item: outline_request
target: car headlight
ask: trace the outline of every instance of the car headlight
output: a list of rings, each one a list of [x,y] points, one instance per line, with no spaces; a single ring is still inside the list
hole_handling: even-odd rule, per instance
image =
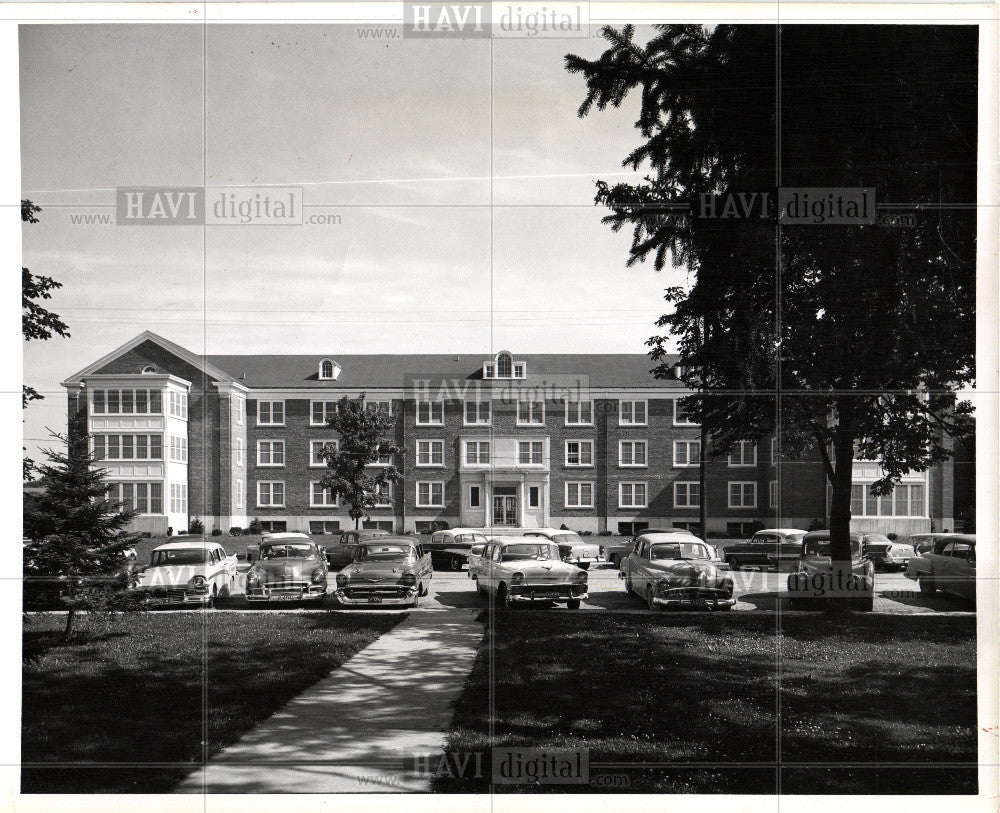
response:
[[[254,571],[248,572],[246,580],[248,585],[252,584],[256,584],[260,582],[260,575]]]
[[[734,589],[734,584],[732,579],[726,578],[720,582],[720,588],[727,596],[732,597]]]
[[[657,581],[656,585],[659,590],[665,590],[671,588],[671,581],[667,578],[662,578]]]
[[[401,579],[401,583],[408,585],[412,585],[416,583],[416,575],[412,573],[405,573]]]
[[[202,575],[196,575],[189,580],[189,585],[194,588],[201,588],[205,587],[206,583],[206,578]]]
[[[349,577],[342,573],[337,573],[336,580],[337,586],[341,588],[346,586],[349,581]]]
[[[575,581],[578,583],[586,583],[588,580],[588,575],[587,571],[580,570],[580,571],[575,577]]]
[[[524,583],[524,574],[521,572],[515,572],[511,579],[511,585],[519,585]]]
[[[311,577],[311,581],[314,583],[320,583],[325,581],[326,577],[325,572],[321,569],[317,569],[312,572]]]

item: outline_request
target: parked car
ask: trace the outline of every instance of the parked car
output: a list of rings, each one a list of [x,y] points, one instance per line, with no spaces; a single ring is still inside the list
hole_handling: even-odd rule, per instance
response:
[[[688,606],[728,610],[735,605],[733,581],[720,570],[712,548],[702,540],[688,532],[644,532],[636,537],[631,550],[622,562],[619,576],[625,579],[627,592],[645,601],[650,609],[659,609],[676,606]]]
[[[939,590],[951,593],[974,602],[976,598],[976,537],[972,534],[950,534],[938,539],[933,550],[911,559],[904,574],[909,578],[918,581],[921,592],[927,596]]]
[[[917,555],[921,555],[925,553],[933,551],[937,543],[941,540],[963,538],[969,536],[968,534],[948,532],[932,533],[924,533],[912,534],[909,538],[909,542],[912,544]]]
[[[600,558],[600,546],[595,543],[586,542],[576,532],[549,528],[536,528],[523,531],[525,537],[541,537],[547,539],[557,545],[563,561],[577,566],[585,570],[589,569],[592,564],[598,562]]]
[[[288,602],[309,601],[317,604],[322,603],[327,591],[328,571],[326,560],[319,547],[307,535],[298,533],[275,533],[265,535],[260,546],[260,558],[249,570],[246,577],[246,599],[252,603]]]
[[[536,601],[565,603],[569,609],[578,609],[582,600],[588,597],[586,571],[563,560],[558,546],[539,535],[531,537],[494,537],[485,547],[476,564],[475,578],[479,595],[495,597],[497,609],[506,609],[515,603]]]
[[[237,565],[237,556],[227,554],[220,543],[200,537],[188,537],[183,540],[164,544],[153,549],[148,567],[137,573],[134,589],[137,597],[149,605],[184,604],[196,604],[212,607],[219,596],[229,596],[235,592]]]
[[[763,529],[757,532],[747,541],[730,545],[724,548],[723,558],[733,571],[747,566],[780,568],[782,564],[795,564],[802,552],[802,543],[807,532],[802,529]]]
[[[359,545],[366,540],[390,536],[387,531],[379,529],[357,529],[345,531],[329,544],[324,546],[324,552],[329,569],[338,571],[353,562]]]
[[[489,543],[485,543],[478,543],[473,545],[470,549],[468,555],[468,577],[474,581],[483,567],[485,549]]]
[[[386,535],[361,541],[354,561],[336,576],[337,600],[345,606],[366,605],[400,605],[417,607],[421,597],[428,593],[433,570],[430,554],[424,550],[420,542],[408,537]]]
[[[433,565],[455,571],[459,571],[467,564],[470,549],[475,545],[485,544],[487,540],[486,531],[479,529],[457,528],[434,532],[424,547],[431,555]]]
[[[914,547],[907,543],[894,542],[884,535],[875,533],[864,533],[862,543],[865,554],[869,558],[876,570],[896,570],[901,571],[905,570],[909,562],[916,554]]]
[[[841,577],[834,577],[829,530],[806,533],[803,543],[803,550],[796,567],[796,571],[789,575],[787,583],[791,608],[798,609],[813,607],[825,600],[847,600],[854,608],[868,612],[873,611],[875,578],[874,566],[864,553],[863,543],[864,535],[856,532],[850,535],[851,558],[850,572],[841,584]]]
[[[620,538],[600,545],[599,549],[601,557],[612,564],[616,567],[620,567],[622,561],[631,551],[634,545],[636,537],[634,536],[630,538]],[[677,528],[678,529],[646,529],[641,533],[690,533],[686,530]]]

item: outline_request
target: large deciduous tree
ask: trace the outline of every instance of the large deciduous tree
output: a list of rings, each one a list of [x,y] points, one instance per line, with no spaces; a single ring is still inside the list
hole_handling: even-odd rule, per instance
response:
[[[662,25],[645,45],[637,43],[633,27],[602,30],[610,46],[595,60],[567,54],[566,68],[586,79],[587,91],[578,115],[622,105],[633,90],[639,94],[638,144],[622,165],[649,171],[639,183],[597,184],[596,202],[611,211],[603,220],[615,230],[633,230],[628,265],[651,260],[658,271],[669,261],[689,269],[688,283],[665,291],[671,310],[658,321],[666,333],[649,339],[658,377],[675,374],[665,360],[670,341],[677,341],[684,377],[697,391],[687,404],[707,428],[715,454],[725,453],[738,440],[777,436],[786,459],[818,449],[831,485],[829,526],[835,563],[848,562],[853,462],[856,457],[882,462],[883,476],[871,487],[874,494],[889,493],[906,472],[921,471],[950,456],[951,440],[970,431],[972,407],[954,396],[974,379],[977,36],[975,28],[956,26],[726,26]],[[773,213],[722,220],[699,217],[703,195],[775,191],[782,187],[870,187],[889,211],[915,215],[915,225],[781,225]]]

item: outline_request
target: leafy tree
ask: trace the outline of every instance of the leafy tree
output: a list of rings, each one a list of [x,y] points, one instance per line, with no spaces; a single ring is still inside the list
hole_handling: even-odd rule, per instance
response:
[[[27,539],[24,552],[24,572],[26,588],[38,583],[44,593],[46,587],[55,587],[68,609],[65,637],[72,637],[76,611],[106,609],[125,584],[119,579],[129,562],[128,552],[138,537],[125,531],[135,513],[109,497],[105,474],[89,450],[89,443],[84,417],[73,418],[67,436],[55,435],[66,444],[66,452],[47,450],[48,463],[38,466],[46,489],[24,500],[24,532]]]
[[[376,505],[379,488],[402,481],[402,474],[392,465],[374,467],[380,456],[389,455],[391,460],[403,450],[387,438],[394,425],[392,418],[366,402],[363,392],[357,399],[342,398],[326,425],[340,434],[339,446],[327,446],[321,454],[327,465],[328,469],[321,481],[322,486],[349,504],[349,515],[358,527],[361,518],[367,516]]]
[[[68,327],[56,314],[43,307],[40,302],[51,298],[51,291],[62,287],[60,283],[49,277],[32,274],[28,268],[22,267],[22,331],[25,342],[37,340],[46,340],[56,334],[62,337],[69,337]],[[42,209],[29,200],[21,199],[21,213],[22,221],[28,223],[38,223],[37,213]],[[29,402],[43,399],[43,396],[30,386],[22,385],[22,406],[26,409]],[[23,461],[23,480],[30,480],[34,463],[26,456]]]
[[[956,402],[955,392],[973,382],[975,339],[975,248],[977,56],[976,29],[953,26],[883,26],[876,30],[861,26],[726,26],[662,25],[644,46],[636,42],[632,26],[602,30],[610,46],[596,61],[567,54],[566,68],[584,76],[588,89],[578,115],[621,105],[633,89],[641,96],[636,128],[642,140],[622,165],[651,170],[639,183],[597,184],[596,202],[610,210],[603,222],[633,231],[628,265],[651,260],[658,271],[669,261],[688,268],[694,279],[665,293],[672,310],[657,322],[668,332],[648,340],[659,378],[675,374],[666,360],[668,341],[677,340],[684,379],[698,392],[685,403],[707,429],[714,455],[727,453],[738,439],[761,440],[776,434],[783,457],[819,454],[832,487],[829,523],[834,560],[840,568],[849,558],[850,508],[854,457],[881,461],[884,473],[872,493],[889,493],[904,473],[923,470],[951,455],[952,441],[971,429],[971,405]],[[771,215],[727,220],[700,218],[698,207],[706,193],[771,192],[786,187],[874,187],[880,201],[899,202],[917,211],[915,228],[889,228],[879,225],[780,226]]]

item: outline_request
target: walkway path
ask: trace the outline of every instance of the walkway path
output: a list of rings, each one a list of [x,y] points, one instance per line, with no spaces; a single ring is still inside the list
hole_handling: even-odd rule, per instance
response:
[[[431,756],[432,770],[443,750],[455,700],[460,696],[483,634],[483,625],[475,620],[479,611],[469,608],[415,613],[302,694],[231,746],[223,750],[181,784],[177,790],[189,793],[308,793],[429,791],[429,777],[408,774],[403,760]]]

